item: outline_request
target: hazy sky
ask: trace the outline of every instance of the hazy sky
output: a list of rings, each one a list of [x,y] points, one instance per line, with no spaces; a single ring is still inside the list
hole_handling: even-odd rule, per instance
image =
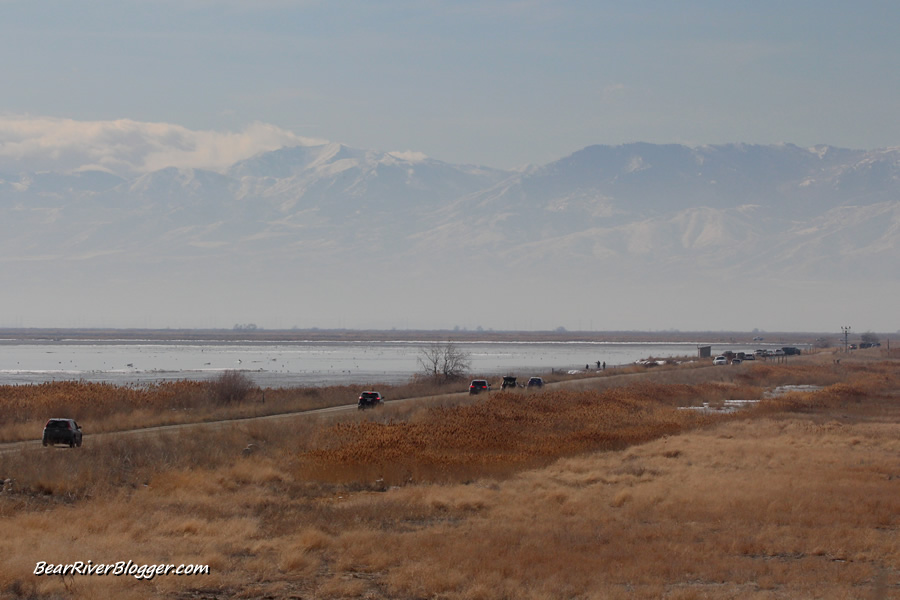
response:
[[[591,144],[642,142],[695,145],[728,143],[830,145],[864,150],[900,146],[900,35],[900,4],[895,0],[739,0],[639,1],[545,0],[0,0],[0,173],[101,169],[129,177],[170,166],[221,169],[262,151],[320,141],[340,142],[360,149],[422,153],[439,160],[504,168],[552,162]],[[352,281],[343,293],[324,292],[302,322],[295,320],[297,290],[283,290],[283,313],[258,311],[274,295],[259,297],[274,282],[262,281],[225,307],[213,283],[231,284],[210,274],[209,298],[197,298],[173,278],[170,290],[144,291],[141,276],[124,260],[118,279],[89,260],[77,265],[34,264],[6,256],[2,275],[9,281],[46,281],[62,287],[52,293],[28,293],[13,285],[0,300],[8,314],[2,324],[116,326],[221,326],[254,321],[264,326],[421,327],[464,325],[503,328],[581,327],[616,328],[837,328],[851,302],[873,297],[885,306],[871,314],[893,314],[894,293],[838,295],[829,286],[806,293],[816,305],[794,302],[794,312],[761,307],[758,315],[724,306],[722,316],[711,319],[704,298],[683,296],[695,318],[659,311],[654,294],[640,310],[625,296],[602,313],[575,283],[564,291],[585,304],[564,309],[570,320],[560,323],[556,299],[523,311],[514,321],[501,302],[492,313],[480,299],[449,307],[442,323],[433,322],[432,297],[387,301],[402,319],[375,322],[358,308]],[[127,290],[137,300],[99,302],[105,291]],[[428,292],[444,303],[444,284]],[[898,327],[894,319],[864,328]],[[416,307],[429,308],[419,319]]]
[[[211,167],[251,153],[311,137],[386,151],[418,151],[441,160],[506,168],[555,160],[585,146],[640,141],[696,145],[727,142],[821,144],[868,149],[900,145],[900,121],[895,114],[900,91],[900,5],[894,0],[844,0],[633,2],[542,0],[331,0],[0,0],[0,83],[0,145],[6,154],[25,151],[56,161],[59,130],[102,146],[114,121],[116,151],[147,143],[145,137],[128,137],[140,124],[157,123],[157,143],[171,150],[186,132],[203,132],[217,150],[174,154],[174,159]],[[167,158],[159,155],[143,167],[155,168]]]

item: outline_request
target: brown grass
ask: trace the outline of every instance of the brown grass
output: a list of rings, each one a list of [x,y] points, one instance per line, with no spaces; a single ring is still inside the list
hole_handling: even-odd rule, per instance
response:
[[[238,373],[236,377],[223,377],[206,382],[182,381],[136,386],[115,386],[110,384],[75,381],[52,382],[43,384],[0,387],[0,443],[39,439],[44,423],[51,417],[75,418],[89,433],[117,431],[155,426],[243,418],[305,411],[355,403],[361,390],[360,386],[337,386],[304,388],[248,389]],[[461,391],[465,384],[440,384],[425,380],[413,380],[407,384],[376,386],[387,399],[419,398]]]
[[[317,448],[300,456],[299,476],[332,481],[382,481],[389,485],[418,481],[458,481],[487,476],[496,476],[546,463],[557,458],[592,450],[615,450],[709,422],[714,417],[683,411],[673,411],[668,403],[688,391],[680,388],[671,390],[662,386],[633,386],[601,392],[547,391],[535,394],[493,393],[480,402],[466,406],[435,407],[414,419],[402,421],[363,421],[339,423],[323,431]]]
[[[671,370],[668,385],[656,375],[597,378],[599,390],[551,388],[537,394],[524,391],[441,401],[429,409],[413,403],[347,415],[338,421],[303,418],[202,428],[173,433],[88,439],[83,449],[31,449],[0,455],[0,476],[14,479],[0,497],[0,597],[19,598],[489,598],[885,598],[900,596],[900,440],[896,434],[900,373],[893,362],[761,365],[749,369],[705,369]],[[132,578],[34,577],[34,563],[89,560],[210,564],[211,575],[138,581]],[[778,384],[825,385],[819,392],[791,393],[735,415],[709,415],[676,407],[756,397]]]

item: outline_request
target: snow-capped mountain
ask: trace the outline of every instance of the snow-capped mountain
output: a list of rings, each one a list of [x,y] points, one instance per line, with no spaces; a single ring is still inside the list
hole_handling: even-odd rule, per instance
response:
[[[264,288],[274,282],[292,294],[315,283],[321,311],[335,295],[353,294],[355,286],[391,285],[402,294],[408,288],[439,298],[499,285],[505,280],[557,281],[556,292],[597,294],[610,284],[740,287],[810,284],[818,290],[837,285],[896,282],[900,263],[900,149],[865,151],[827,147],[731,145],[695,147],[638,143],[619,146],[590,146],[552,163],[514,171],[450,164],[415,154],[374,152],[333,144],[284,148],[240,161],[223,173],[171,167],[129,179],[100,172],[58,173],[0,173],[0,247],[6,272],[77,285],[77,281],[165,289],[190,299],[196,291],[223,290],[222,277]],[[545,311],[559,310],[552,294],[539,294]]]

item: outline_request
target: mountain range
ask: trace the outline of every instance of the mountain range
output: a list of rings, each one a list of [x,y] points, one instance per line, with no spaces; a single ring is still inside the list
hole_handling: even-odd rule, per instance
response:
[[[868,329],[900,329],[888,298],[897,292],[900,260],[900,149],[855,150],[818,146],[728,144],[692,147],[641,143],[587,147],[550,164],[513,170],[451,164],[412,153],[375,152],[332,143],[279,149],[237,162],[223,172],[171,167],[129,178],[98,171],[67,173],[0,173],[0,263],[8,281],[19,282],[0,297],[7,308],[6,326],[28,323],[129,326],[180,324],[219,326],[253,320],[269,326],[448,327],[640,329],[677,327],[696,330],[766,327],[784,330],[838,328],[843,320],[868,318]]]

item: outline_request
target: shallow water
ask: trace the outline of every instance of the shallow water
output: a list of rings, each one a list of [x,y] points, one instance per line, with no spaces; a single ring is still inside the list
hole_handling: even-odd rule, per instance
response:
[[[379,383],[395,384],[405,382],[421,369],[418,358],[431,341],[237,342],[79,341],[48,341],[0,340],[0,384],[32,384],[58,380],[79,380],[126,385],[185,379],[194,380],[209,379],[226,370],[242,370],[261,387],[281,387]],[[698,342],[662,343],[574,342],[468,342],[455,345],[470,355],[471,372],[486,375],[514,374],[523,377],[555,370],[582,370],[587,366],[595,370],[597,361],[606,362],[608,369],[650,357],[662,358],[697,355]],[[718,351],[742,349],[722,346]]]

